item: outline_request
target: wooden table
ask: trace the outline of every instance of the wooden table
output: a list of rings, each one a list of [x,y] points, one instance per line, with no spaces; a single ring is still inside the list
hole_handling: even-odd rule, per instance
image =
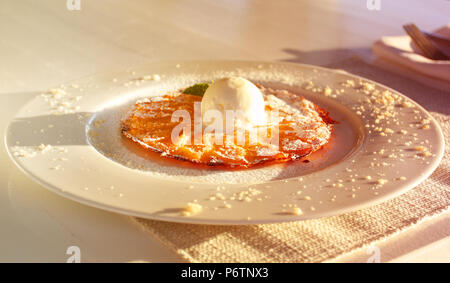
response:
[[[117,70],[161,60],[210,59],[282,60],[323,65],[331,65],[356,55],[368,61],[373,56],[370,50],[371,43],[381,36],[402,34],[401,24],[412,21],[424,29],[431,30],[449,22],[450,2],[443,0],[414,1],[408,0],[381,0],[381,10],[368,10],[366,0],[326,1],[261,0],[207,1],[202,0],[180,1],[80,0],[81,10],[69,10],[62,0],[2,0],[0,5],[0,129],[4,132],[6,125],[20,106],[36,94],[70,80],[113,69]],[[66,248],[75,244],[81,248],[83,261],[181,261],[176,255],[144,233],[126,217],[88,207],[62,198],[46,190],[29,179],[13,165],[2,145],[0,152],[0,220],[2,227],[0,238],[0,261],[66,261]],[[394,237],[380,246],[383,261],[450,261],[449,213],[430,221],[426,221],[414,229]],[[340,259],[344,261],[365,261],[368,257],[363,251]]]

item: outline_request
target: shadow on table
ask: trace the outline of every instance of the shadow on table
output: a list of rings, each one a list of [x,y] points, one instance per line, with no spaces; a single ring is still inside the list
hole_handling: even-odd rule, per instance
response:
[[[365,58],[370,57],[372,53],[370,48],[341,49],[318,50],[312,51],[302,51],[297,49],[287,48],[281,50],[287,54],[288,54],[289,58],[280,60],[280,61],[308,64],[317,65],[325,67],[331,62],[339,62],[347,58],[358,56]]]
[[[334,69],[340,69],[356,75],[362,76],[371,80],[378,82],[396,90],[412,99],[430,111],[437,112],[450,116],[450,90],[447,92],[429,87],[421,83],[395,73],[386,70],[365,62],[362,58],[369,58],[374,56],[369,48],[358,48],[349,50],[337,49],[313,51],[304,51],[286,48],[282,50],[291,56],[289,58],[279,60],[288,62],[312,64]],[[336,62],[329,64],[326,62]]]

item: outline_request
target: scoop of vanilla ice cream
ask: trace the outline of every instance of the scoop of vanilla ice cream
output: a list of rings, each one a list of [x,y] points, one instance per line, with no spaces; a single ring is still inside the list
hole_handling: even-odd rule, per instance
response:
[[[208,87],[204,95],[201,103],[202,117],[205,117],[205,113],[210,110],[217,110],[222,113],[223,121],[225,121],[225,110],[232,110],[236,111],[235,118],[235,122],[238,126],[249,127],[263,125],[266,123],[265,103],[261,91],[251,82],[241,77],[231,77],[218,80]]]

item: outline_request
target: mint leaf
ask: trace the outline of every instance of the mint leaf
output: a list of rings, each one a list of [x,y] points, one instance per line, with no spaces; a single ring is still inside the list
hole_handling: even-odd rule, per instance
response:
[[[189,94],[198,96],[203,97],[204,94],[206,90],[209,86],[211,84],[205,83],[198,83],[187,88],[182,92],[185,94]]]

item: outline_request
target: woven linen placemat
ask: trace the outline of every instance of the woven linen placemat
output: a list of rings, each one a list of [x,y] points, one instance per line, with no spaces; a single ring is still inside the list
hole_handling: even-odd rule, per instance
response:
[[[385,239],[422,221],[448,210],[450,203],[450,160],[449,156],[450,134],[450,93],[432,89],[421,84],[367,64],[355,58],[328,67],[337,68],[372,79],[396,89],[416,101],[427,109],[439,123],[444,133],[446,146],[443,160],[436,171],[420,185],[399,197],[375,206],[342,215],[312,220],[285,223],[243,226],[227,226],[182,224],[134,218],[141,227],[189,262],[321,262],[331,260],[355,250]]]

